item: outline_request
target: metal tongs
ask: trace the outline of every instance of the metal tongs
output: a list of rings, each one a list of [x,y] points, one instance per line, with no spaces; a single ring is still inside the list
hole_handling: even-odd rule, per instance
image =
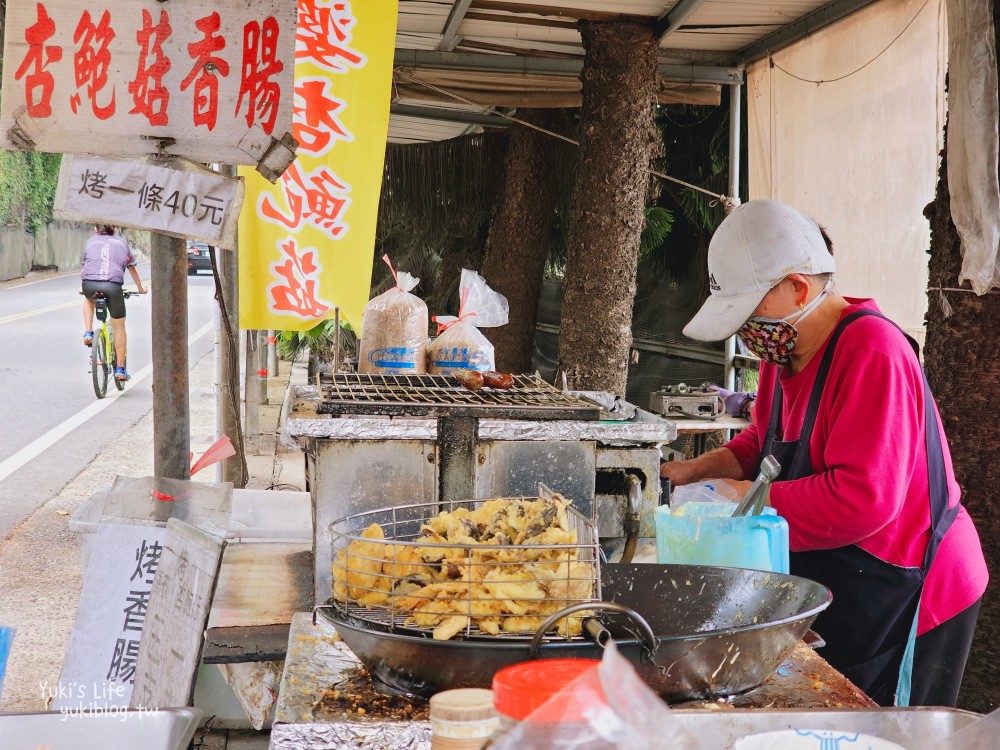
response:
[[[751,487],[733,513],[732,517],[746,516],[752,507],[753,511],[752,515],[760,515],[763,510],[765,500],[770,483],[776,479],[782,467],[772,455],[768,455],[762,460],[759,473]]]

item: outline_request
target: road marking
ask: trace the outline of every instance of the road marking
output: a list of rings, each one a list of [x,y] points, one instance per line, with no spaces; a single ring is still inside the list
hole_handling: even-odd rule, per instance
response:
[[[0,483],[4,480],[74,430],[110,406],[127,391],[118,391],[114,389],[103,399],[95,401],[73,416],[50,430],[11,456],[0,463]],[[214,328],[214,321],[210,321],[188,338],[188,347],[198,341]],[[151,363],[132,376],[130,390],[152,374]]]
[[[0,325],[26,319],[27,318],[46,313],[81,306],[81,301],[79,300],[58,305],[26,311],[8,316],[0,318]],[[42,283],[40,282],[32,282],[20,286],[26,286],[35,283]],[[144,286],[149,284],[149,280],[143,280]],[[48,278],[41,281],[48,281]]]
[[[14,289],[61,279],[73,276],[79,277],[80,270],[71,270],[71,271],[59,273],[39,279],[20,283],[15,283],[20,279],[11,279],[6,282],[0,282],[0,291],[7,289]],[[150,261],[146,260],[140,260],[136,265],[149,265]],[[3,284],[10,284],[4,287]]]
[[[0,318],[0,324],[4,324],[21,320],[38,315],[59,310],[66,309],[72,307],[79,307],[81,303],[79,300],[67,303],[23,312]]]

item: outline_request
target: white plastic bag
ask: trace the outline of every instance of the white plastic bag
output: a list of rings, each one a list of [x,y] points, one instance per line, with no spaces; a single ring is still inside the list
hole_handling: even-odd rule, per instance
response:
[[[452,375],[461,370],[489,371],[495,369],[495,354],[493,346],[478,328],[503,326],[508,322],[509,310],[507,298],[490,288],[483,277],[471,270],[463,269],[460,285],[461,303],[459,316],[435,316],[434,320],[439,324],[439,336],[430,344],[428,371],[435,374]]]
[[[369,301],[365,307],[363,315],[358,367],[359,373],[389,374],[422,374],[426,372],[426,361],[428,330],[428,310],[423,300],[410,293],[419,283],[419,279],[405,272],[396,272],[386,254],[383,259],[392,271],[396,284],[393,288]]]
[[[698,739],[672,718],[670,709],[642,680],[627,659],[620,654],[612,641],[605,648],[603,660],[593,669],[588,670],[541,706],[526,719],[495,740],[491,750],[657,750],[706,750]]]

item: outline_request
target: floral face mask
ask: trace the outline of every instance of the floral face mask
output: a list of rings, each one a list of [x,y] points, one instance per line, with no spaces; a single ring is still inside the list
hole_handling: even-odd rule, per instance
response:
[[[796,344],[798,331],[795,324],[799,323],[815,310],[826,296],[830,293],[831,287],[829,282],[817,297],[800,311],[780,319],[752,317],[737,331],[737,335],[750,352],[762,360],[777,365],[784,365],[788,363]]]

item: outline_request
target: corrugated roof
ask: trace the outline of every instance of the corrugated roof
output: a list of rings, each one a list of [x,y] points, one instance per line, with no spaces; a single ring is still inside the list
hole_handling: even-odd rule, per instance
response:
[[[662,40],[661,72],[672,88],[661,87],[661,100],[691,101],[679,91],[685,81],[697,87],[700,98],[708,87],[723,85],[742,75],[742,65],[749,54],[760,56],[873,1],[869,0],[772,0],[768,2],[733,0],[620,0],[611,5],[603,0],[400,0],[397,38],[397,66],[412,72],[426,68],[458,72],[482,80],[482,90],[489,91],[489,82],[506,70],[527,80],[549,75],[563,79],[576,76],[584,55],[577,25],[579,19],[611,19],[631,16],[657,20],[668,32]],[[390,141],[410,142],[426,135],[426,140],[440,140],[467,132],[470,125],[433,120],[422,126],[412,121],[420,118],[393,115],[390,122]],[[526,91],[532,106],[542,106],[537,89]],[[406,96],[412,99],[419,88],[410,81]],[[512,97],[509,85],[503,93],[503,100],[510,105]],[[427,101],[442,100],[441,92],[428,93]],[[488,56],[487,67],[476,61]],[[404,51],[420,51],[419,59],[411,53]],[[467,113],[477,108],[465,106]]]

